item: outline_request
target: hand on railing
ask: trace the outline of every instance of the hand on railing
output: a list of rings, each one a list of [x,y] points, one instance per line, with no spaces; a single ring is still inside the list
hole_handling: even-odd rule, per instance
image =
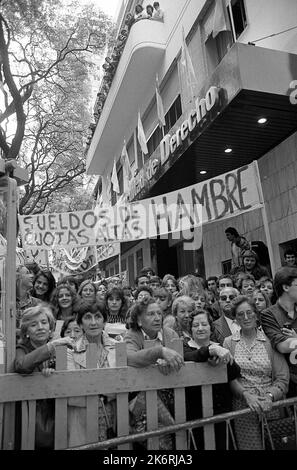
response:
[[[162,350],[162,354],[163,358],[167,363],[174,371],[178,372],[180,368],[184,365],[184,360],[182,356],[180,354],[173,350],[163,346]]]
[[[259,414],[269,411],[272,407],[272,400],[267,396],[263,397],[255,395],[254,394],[247,391],[243,391],[243,397],[245,400],[248,406],[251,410],[256,412]]]
[[[69,337],[64,337],[62,338],[58,338],[47,343],[47,345],[51,353],[51,354],[55,354],[56,347],[59,346],[66,346],[71,349],[74,349],[75,343],[75,341]]]
[[[216,365],[220,363],[226,364],[230,363],[231,365],[233,362],[233,357],[228,349],[216,344],[211,344],[209,347],[209,353],[211,357],[209,361],[211,364]]]

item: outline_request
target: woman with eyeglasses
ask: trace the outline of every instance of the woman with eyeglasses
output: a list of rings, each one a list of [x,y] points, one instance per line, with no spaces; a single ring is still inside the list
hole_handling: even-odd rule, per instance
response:
[[[237,410],[249,407],[253,413],[237,418],[234,422],[237,442],[239,450],[259,450],[263,448],[261,430],[258,415],[271,410],[273,401],[279,400],[285,397],[288,389],[289,377],[289,370],[284,356],[272,348],[270,342],[261,329],[257,329],[257,315],[254,302],[248,296],[238,296],[233,303],[233,314],[240,327],[240,331],[225,339],[223,346],[228,348],[241,370],[241,378],[234,381],[230,384],[233,395],[233,409]],[[270,412],[268,417],[278,413],[277,409]]]

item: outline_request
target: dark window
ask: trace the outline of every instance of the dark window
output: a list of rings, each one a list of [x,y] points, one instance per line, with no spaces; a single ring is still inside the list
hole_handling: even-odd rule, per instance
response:
[[[222,264],[222,274],[228,274],[231,270],[232,265],[232,261],[230,258],[229,260],[223,261]]]
[[[143,250],[141,249],[136,252],[136,264],[137,272],[138,274],[143,267]]]
[[[179,94],[178,96],[168,111],[165,116],[165,123],[166,121],[165,130],[165,135],[171,129],[182,114],[181,98]],[[148,158],[152,155],[159,145],[163,137],[162,129],[161,129],[159,124],[147,142],[148,154],[144,156],[144,162],[146,162]],[[142,168],[143,165],[141,149],[137,138],[138,168]]]
[[[165,116],[165,120],[166,124],[165,127],[165,133],[168,133],[170,129],[171,129],[182,114],[182,111],[181,98],[179,94],[178,96],[168,111]]]
[[[122,272],[127,270],[127,259],[122,259],[121,262],[121,270]]]
[[[244,0],[232,0],[230,5],[229,6],[228,11],[229,17],[230,19],[230,9],[231,7],[234,29],[235,40],[239,37],[246,27],[247,25],[246,11],[245,10]]]
[[[159,145],[162,139],[162,131],[159,125],[158,126],[153,133],[149,139],[147,143],[148,149],[148,156],[151,156],[156,149]]]
[[[284,254],[287,250],[291,250],[295,252],[297,258],[297,239],[292,239],[292,240],[279,244],[279,248],[282,265],[285,266]]]

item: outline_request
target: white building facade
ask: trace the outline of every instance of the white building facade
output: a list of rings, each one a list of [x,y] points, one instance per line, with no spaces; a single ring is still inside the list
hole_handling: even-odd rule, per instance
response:
[[[121,191],[123,186],[120,154],[125,140],[133,176],[130,186],[130,201],[166,193],[208,179],[257,160],[266,204],[274,259],[276,268],[281,266],[284,250],[289,247],[297,250],[297,106],[294,92],[297,87],[297,33],[297,1],[290,0],[222,0],[227,30],[213,32],[219,0],[161,0],[160,5],[164,13],[164,22],[144,19],[132,25],[109,89],[87,155],[87,174],[102,175],[108,182],[115,158]],[[161,239],[122,244],[121,271],[129,271],[129,283],[133,285],[135,276],[143,266],[152,266],[161,277],[168,272],[178,276],[195,271],[207,276],[220,274],[228,269],[230,261],[230,245],[224,234],[225,227],[232,226],[249,239],[266,241],[261,212],[257,210],[234,218],[203,226],[203,245],[192,251],[184,251],[182,240]],[[212,86],[221,91],[219,107],[205,116],[201,125],[176,146],[165,161],[161,156],[163,134],[158,122],[155,92],[157,74],[166,117],[165,134],[173,135],[189,115],[197,99],[204,98]],[[183,29],[197,80],[190,88],[181,61],[182,29]],[[137,127],[138,111],[141,116],[149,151],[143,159],[137,139]],[[119,12],[118,30],[122,30],[127,13],[134,12],[136,1],[126,0]],[[119,272],[118,257],[105,263],[106,277]],[[117,201],[111,190],[108,195],[111,204]],[[233,149],[229,154],[224,153],[227,148]],[[261,118],[266,120],[264,124],[258,122]]]

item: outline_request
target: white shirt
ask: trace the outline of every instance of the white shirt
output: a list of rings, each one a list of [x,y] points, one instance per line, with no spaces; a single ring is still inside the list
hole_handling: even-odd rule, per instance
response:
[[[229,327],[231,331],[232,335],[236,333],[241,329],[236,320],[233,320],[225,316],[225,320],[226,320]]]

